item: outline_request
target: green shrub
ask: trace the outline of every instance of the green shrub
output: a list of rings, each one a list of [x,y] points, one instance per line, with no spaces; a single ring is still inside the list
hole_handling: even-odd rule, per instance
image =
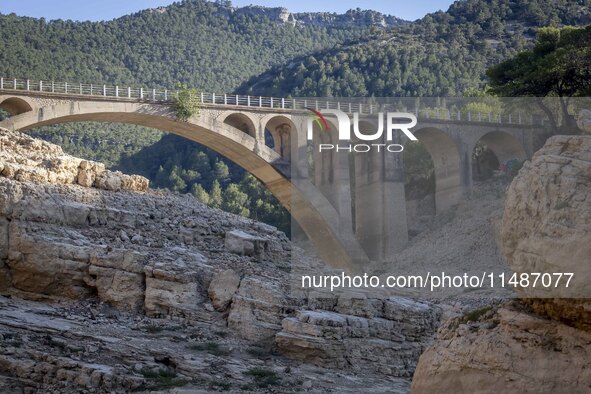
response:
[[[185,85],[179,85],[176,95],[174,99],[174,103],[176,114],[178,119],[182,121],[188,121],[188,119],[199,114],[200,110],[201,102],[199,92],[194,88],[189,88]]]
[[[244,372],[244,374],[252,377],[256,385],[260,388],[264,388],[275,385],[279,385],[282,379],[273,371],[269,369],[257,367]]]

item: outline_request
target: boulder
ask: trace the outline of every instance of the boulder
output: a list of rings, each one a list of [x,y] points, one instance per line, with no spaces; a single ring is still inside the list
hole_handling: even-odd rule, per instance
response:
[[[527,162],[513,181],[507,193],[501,231],[503,250],[511,269],[518,273],[575,273],[567,288],[564,281],[557,287],[526,287],[519,290],[523,298],[538,298],[532,305],[536,311],[560,319],[582,328],[591,329],[591,303],[579,300],[566,301],[575,298],[591,298],[591,289],[588,284],[591,280],[591,203],[591,136],[554,136]]]
[[[159,261],[147,266],[145,270],[146,278],[145,301],[145,313],[149,316],[159,317],[166,316],[173,316],[187,318],[198,317],[203,311],[200,306],[206,301],[206,283],[210,282],[212,267],[206,265],[206,259],[203,255],[186,251],[182,257],[168,256],[167,260]]]
[[[240,277],[233,269],[228,269],[214,275],[211,281],[208,289],[208,293],[211,303],[216,310],[223,312],[229,307],[233,297],[237,290],[240,283]]]
[[[252,277],[247,277],[242,279],[238,291],[233,298],[228,319],[228,327],[236,330],[241,337],[250,340],[264,342],[271,342],[277,332],[281,331],[281,322],[286,315],[287,301],[284,292],[277,284],[269,280],[264,281],[260,279]]]
[[[261,260],[266,257],[266,253],[268,241],[264,238],[252,235],[240,230],[233,230],[225,233],[225,247],[228,252],[244,256],[253,256],[258,259]]]
[[[444,324],[437,343],[421,355],[413,380],[411,393],[416,394],[441,392],[490,393],[562,393],[566,394],[587,392],[591,386],[591,333],[578,330],[560,323],[537,317],[510,306],[502,307],[488,319],[482,321],[466,323],[448,322]]]

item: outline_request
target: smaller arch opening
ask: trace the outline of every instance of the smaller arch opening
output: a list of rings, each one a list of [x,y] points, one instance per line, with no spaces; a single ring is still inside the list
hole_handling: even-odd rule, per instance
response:
[[[472,153],[472,176],[474,181],[484,181],[493,177],[500,168],[500,164],[498,159],[494,152],[486,145],[481,142],[478,142]]]
[[[240,130],[254,138],[256,137],[255,126],[251,119],[247,115],[240,113],[235,113],[228,116],[224,119],[224,123],[229,125]]]
[[[504,176],[513,177],[527,158],[527,156],[522,144],[513,136],[507,132],[499,131],[493,131],[482,136],[476,144],[472,152],[472,179],[475,181],[483,181],[491,178],[495,176]]]
[[[0,109],[4,110],[7,113],[11,116],[15,116],[23,113],[28,112],[33,110],[32,106],[25,100],[17,97],[12,97],[2,101],[0,104]]]
[[[272,148],[286,160],[290,160],[291,156],[291,143],[292,133],[295,129],[295,126],[291,120],[284,116],[275,116],[268,120],[265,125],[265,141],[266,145]],[[268,141],[267,132],[271,135],[273,142],[272,146]]]

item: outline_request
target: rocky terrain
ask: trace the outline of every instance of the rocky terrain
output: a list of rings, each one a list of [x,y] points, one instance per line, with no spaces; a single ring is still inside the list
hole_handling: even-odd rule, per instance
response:
[[[462,316],[453,317],[441,325],[436,342],[421,356],[412,384],[412,393],[451,392],[455,391],[489,393],[508,392],[541,393],[581,393],[591,391],[591,305],[588,294],[591,224],[591,136],[554,136],[526,163],[512,183],[507,193],[501,231],[503,250],[512,269],[518,273],[545,272],[574,272],[573,286],[569,289],[557,288],[541,290],[529,288],[519,289],[522,300],[502,303],[481,308]]]
[[[294,299],[289,296],[288,281],[291,259],[312,259],[293,247],[285,235],[272,227],[206,207],[192,197],[151,190],[144,178],[106,171],[101,164],[65,156],[60,147],[17,133],[0,131],[0,143],[0,388],[0,392],[25,393],[164,391],[178,392],[229,391],[320,391],[357,392],[371,386],[375,392],[407,392],[418,358],[430,341],[438,322],[439,308],[428,303],[397,297],[379,299],[370,297]]]
[[[591,386],[589,302],[521,293],[525,300],[508,302],[509,292],[479,292],[449,299],[434,297],[430,302],[398,296],[378,297],[374,294],[293,298],[289,288],[291,263],[314,264],[314,257],[306,255],[273,227],[203,206],[192,197],[151,190],[145,178],[107,171],[102,164],[66,156],[59,147],[18,133],[0,132],[0,392],[14,393],[113,392],[364,392],[406,393],[413,392],[583,392]],[[588,266],[590,163],[591,137],[553,137],[524,167],[508,189],[503,210],[506,183],[501,179],[479,185],[456,209],[433,218],[420,218],[424,227],[392,265],[417,265],[477,270],[504,267],[506,260],[516,272],[530,272],[552,265],[571,270]]]

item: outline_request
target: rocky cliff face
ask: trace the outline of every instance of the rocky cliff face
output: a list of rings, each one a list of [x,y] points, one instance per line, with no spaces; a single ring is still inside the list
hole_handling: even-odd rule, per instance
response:
[[[575,297],[588,294],[591,230],[591,136],[554,136],[526,163],[512,183],[507,193],[501,233],[504,252],[512,269],[519,273],[542,272],[575,272],[576,280],[568,291],[558,289],[548,290],[525,288],[520,290],[521,300],[479,310],[450,320],[440,328],[437,342],[422,355],[413,380],[412,391],[418,393],[455,391],[489,393],[507,392],[558,393],[587,392],[591,386],[590,362],[591,358],[591,319],[589,299],[571,299]]]
[[[406,392],[417,360],[436,328],[438,312],[431,304],[401,298],[373,299],[362,296],[357,300],[329,298],[322,301],[292,298],[287,287],[291,259],[300,258],[285,235],[270,226],[211,209],[189,197],[150,190],[144,178],[106,171],[102,165],[66,156],[59,147],[16,133],[0,130],[0,295],[0,392],[99,392],[164,389],[179,386],[200,389],[264,390],[269,387],[353,391],[370,386],[379,391]],[[343,389],[342,379],[349,381],[347,389]]]
[[[373,26],[388,27],[397,26],[408,22],[394,16],[389,15],[385,15],[376,11],[368,10],[350,10],[343,14],[324,12],[293,13],[285,8],[270,8],[258,6],[249,6],[240,8],[224,7],[220,7],[219,12],[224,16],[234,15],[263,16],[275,22],[296,25],[304,25],[324,27],[369,27]]]

